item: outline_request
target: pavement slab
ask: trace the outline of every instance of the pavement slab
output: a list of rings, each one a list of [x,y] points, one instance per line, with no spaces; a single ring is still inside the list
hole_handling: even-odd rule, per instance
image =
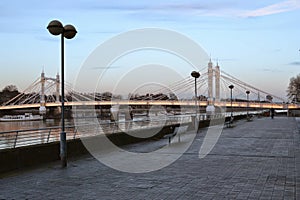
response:
[[[235,123],[234,128],[224,128],[221,135],[213,149],[206,157],[199,159],[198,153],[207,132],[207,128],[200,129],[189,149],[173,163],[161,169],[146,173],[126,173],[111,168],[103,164],[96,159],[88,155],[69,161],[67,168],[61,170],[59,162],[50,163],[31,169],[10,173],[0,179],[0,199],[300,199],[300,122],[299,118],[275,117],[274,119],[266,118],[255,118],[251,121],[241,120]],[[135,152],[149,152],[169,144],[167,139],[143,142],[122,147],[125,150]],[[170,145],[177,145],[175,140]],[[184,142],[184,134],[181,141]]]

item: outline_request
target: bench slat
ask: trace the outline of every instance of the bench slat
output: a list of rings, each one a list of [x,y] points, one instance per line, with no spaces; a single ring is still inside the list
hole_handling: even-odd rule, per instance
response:
[[[169,145],[171,143],[171,139],[177,135],[178,133],[178,142],[180,142],[180,135],[186,132],[188,127],[189,126],[178,126],[180,127],[175,127],[174,131],[172,132],[174,133],[168,134],[167,134],[163,137],[168,137],[169,141]]]

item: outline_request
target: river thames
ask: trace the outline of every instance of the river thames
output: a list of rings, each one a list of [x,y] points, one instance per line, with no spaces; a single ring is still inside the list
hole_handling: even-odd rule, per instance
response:
[[[29,129],[42,128],[59,126],[61,123],[62,122],[58,119],[46,119],[48,120],[30,121],[24,121],[6,122],[0,122],[0,132],[9,131],[20,130]],[[65,120],[66,126],[74,124],[72,119],[67,119]]]

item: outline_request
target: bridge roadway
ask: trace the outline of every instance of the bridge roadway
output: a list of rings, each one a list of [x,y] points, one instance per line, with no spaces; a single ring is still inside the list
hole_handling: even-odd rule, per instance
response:
[[[184,100],[180,101],[168,100],[161,101],[157,100],[153,101],[142,101],[114,100],[112,101],[85,101],[69,102],[65,102],[65,106],[92,106],[115,105],[150,105],[150,106],[154,105],[158,105],[173,106],[177,105],[182,106],[195,106],[195,100]],[[266,109],[270,108],[279,109],[299,109],[300,105],[294,104],[265,103],[249,102],[249,107],[252,108],[257,108]],[[40,108],[40,103],[35,104],[10,105],[4,106],[0,106],[0,110],[11,110],[15,109],[34,108]],[[240,107],[248,108],[248,102],[239,102],[233,101],[232,103],[232,107],[237,107],[242,108]],[[221,107],[231,107],[231,102],[227,102],[215,102],[214,105]],[[54,102],[52,103],[46,103],[45,106],[48,107],[57,107],[61,106],[61,102]],[[198,101],[198,106],[208,106],[208,101]]]
[[[224,128],[218,142],[213,149],[205,158],[199,159],[198,152],[206,133],[206,129],[200,130],[190,148],[174,163],[157,171],[139,174],[122,172],[112,169],[89,156],[81,157],[71,161],[66,169],[61,169],[59,161],[25,171],[18,171],[5,176],[0,179],[0,199],[135,199],[277,199],[300,199],[300,121],[286,117],[275,117],[275,119],[265,118],[256,118],[250,122],[243,120],[239,121],[234,128]],[[150,152],[167,144],[167,139],[151,141],[126,146],[123,148],[133,152]],[[180,143],[174,141],[169,147],[174,149],[172,154],[176,154],[176,147],[185,141],[183,135]],[[166,158],[162,155],[157,154],[157,159],[162,158]],[[132,167],[136,167],[136,163],[129,163]]]

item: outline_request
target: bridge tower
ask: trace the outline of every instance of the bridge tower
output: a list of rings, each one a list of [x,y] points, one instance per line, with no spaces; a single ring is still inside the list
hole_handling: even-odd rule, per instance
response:
[[[56,76],[56,103],[60,102],[60,97],[59,99],[60,95],[60,77],[58,73]]]
[[[45,99],[45,82],[46,80],[44,71],[42,71],[41,76],[41,81],[40,79],[41,84],[40,99],[40,106],[39,110],[40,114],[46,114]]]
[[[213,115],[215,111],[215,108],[213,104],[213,70],[214,72],[213,68],[213,64],[210,58],[208,65],[208,104],[206,108],[206,113],[209,115]]]
[[[215,101],[218,102],[220,101],[220,68],[218,64],[218,61],[214,71],[215,73],[214,72],[215,78]]]
[[[213,100],[213,69],[211,60],[210,58],[208,65],[208,100],[209,104],[212,104]]]

